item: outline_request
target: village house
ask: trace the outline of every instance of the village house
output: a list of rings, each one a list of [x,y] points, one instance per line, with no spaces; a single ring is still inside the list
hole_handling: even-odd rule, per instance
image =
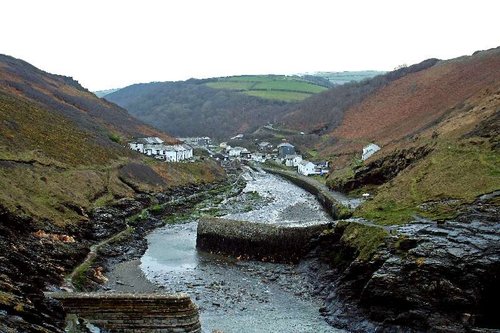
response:
[[[148,149],[153,149],[156,145],[160,145],[164,143],[164,141],[157,137],[148,137],[144,138],[140,138],[130,143],[129,144],[130,149],[146,154],[145,150],[147,145]]]
[[[295,147],[289,143],[286,142],[279,145],[278,146],[278,157],[283,158],[284,158],[288,155],[294,155],[296,154],[295,149]]]
[[[231,140],[239,140],[243,139],[244,135],[243,134],[239,134],[233,137],[231,137]]]
[[[251,159],[251,155],[252,155],[250,151],[248,149],[244,148],[240,153],[240,157],[243,159],[247,159],[247,160]]]
[[[320,162],[314,162],[316,171],[317,174],[322,175],[327,174],[329,171],[329,162],[327,161],[322,161]]]
[[[362,157],[362,159],[363,161],[367,159],[375,153],[381,149],[378,145],[371,143],[363,148]]]
[[[210,145],[211,141],[210,137],[188,137],[184,138],[176,138],[180,141],[193,147],[207,147]]]
[[[269,142],[265,141],[258,143],[259,150],[265,150],[271,148],[272,148],[272,146]]]
[[[260,153],[254,153],[251,155],[251,159],[256,162],[263,163],[266,161],[266,154]]]
[[[240,157],[241,152],[247,149],[240,147],[232,147],[228,149],[227,148],[227,152],[230,158],[231,157]]]
[[[191,146],[185,144],[169,145],[165,145],[163,140],[156,137],[150,137],[146,138],[140,138],[128,144],[131,149],[149,156],[151,156],[157,159],[164,160],[167,162],[178,162],[189,159],[193,158],[193,150]]]
[[[285,160],[285,165],[291,167],[297,167],[302,160],[303,160],[301,155],[297,155],[296,154],[292,155],[286,155]]]
[[[317,174],[315,164],[311,162],[306,160],[302,160],[298,165],[298,173],[303,175],[308,176],[313,174]]]

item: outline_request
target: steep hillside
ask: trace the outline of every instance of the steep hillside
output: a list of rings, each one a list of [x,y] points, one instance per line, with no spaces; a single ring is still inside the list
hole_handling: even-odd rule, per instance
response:
[[[328,182],[331,187],[347,192],[368,191],[377,194],[368,202],[359,208],[356,214],[386,224],[401,223],[409,221],[415,214],[436,219],[450,218],[457,215],[463,205],[471,204],[482,194],[491,193],[500,189],[500,81],[495,86],[483,89],[464,101],[460,106],[452,110],[436,123],[421,131],[412,140],[384,147],[380,154],[376,154],[362,165],[357,167],[349,177],[343,178],[340,172],[334,170]]]
[[[117,136],[127,138],[144,134],[161,136],[168,141],[173,139],[128,115],[127,111],[105,100],[96,98],[94,94],[85,89],[76,81],[68,77],[47,73],[21,60],[5,55],[0,55],[0,89],[6,93],[26,98],[46,109],[64,116],[75,123],[79,128],[93,132],[102,144],[108,145],[110,136]]]
[[[429,201],[452,200],[456,206],[472,203],[477,196],[500,189],[500,180],[498,176],[498,143],[499,137],[498,122],[500,110],[500,47],[465,57],[439,62],[430,67],[409,73],[385,84],[345,110],[342,117],[317,140],[315,146],[321,155],[333,157],[333,170],[328,182],[331,187],[346,192],[374,191],[378,193],[374,198],[360,209],[360,215],[389,223],[398,223],[409,220],[414,214],[425,213],[421,205]],[[378,144],[382,149],[366,161],[360,161],[362,147],[370,142]],[[430,216],[445,216],[453,210],[446,202],[443,209],[437,207]]]
[[[127,109],[131,114],[144,121],[177,136],[208,136],[222,139],[256,128],[260,125],[275,121],[284,112],[284,108],[288,103],[281,101],[269,100],[247,95],[230,89],[217,89],[211,88],[206,84],[223,84],[214,81],[208,82],[197,80],[190,80],[182,82],[173,82],[138,84],[121,89],[114,93],[105,96],[106,99]],[[235,82],[230,85],[234,87]]]
[[[440,61],[428,68],[405,75],[385,84],[343,110],[343,114],[332,127],[326,127],[316,143],[319,153],[332,157],[333,169],[326,180],[329,187],[355,197],[367,197],[352,211],[354,219],[338,223],[321,241],[319,252],[327,266],[325,273],[329,288],[326,304],[325,317],[353,331],[377,331],[372,328],[351,326],[351,318],[361,315],[355,309],[381,325],[412,326],[416,331],[457,332],[496,332],[500,327],[496,306],[500,293],[500,132],[500,48],[446,61]],[[382,149],[366,160],[361,162],[361,148],[369,142],[378,143]],[[342,299],[354,306],[338,305]]]
[[[435,59],[430,59],[418,64],[403,68],[359,82],[352,82],[337,86],[324,92],[311,97],[296,105],[291,106],[288,111],[281,120],[284,126],[306,132],[321,134],[327,133],[338,126],[343,118],[345,112],[351,107],[356,105],[375,92],[392,82],[411,73],[421,71],[433,66],[439,60]]]
[[[338,127],[331,129],[329,136],[343,142],[349,142],[354,147],[360,148],[366,142],[373,141],[382,146],[417,135],[423,130],[442,120],[443,117],[457,109],[461,109],[468,98],[487,88],[495,90],[500,82],[500,48],[477,53],[472,56],[458,58],[446,61],[441,61],[428,69],[412,73],[392,82],[360,102],[347,109],[341,123]]]
[[[124,139],[133,136],[157,135],[169,140],[173,138],[131,117],[126,111],[111,103],[101,100],[69,78],[46,73],[20,60],[0,55],[0,188],[0,283],[0,332],[63,332],[63,310],[44,297],[41,291],[61,284],[64,278],[87,254],[91,245],[125,228],[124,218],[158,202],[154,195],[161,193],[160,198],[170,198],[164,193],[179,193],[179,187],[187,187],[191,193],[196,186],[220,180],[224,175],[219,167],[211,163],[194,163],[170,165],[147,158],[126,148]]]

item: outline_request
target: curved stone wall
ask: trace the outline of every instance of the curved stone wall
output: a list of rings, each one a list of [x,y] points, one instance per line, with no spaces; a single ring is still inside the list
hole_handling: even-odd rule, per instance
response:
[[[67,314],[75,314],[95,325],[111,332],[124,333],[168,333],[172,332],[183,333],[197,333],[201,332],[198,309],[187,294],[182,293],[176,294],[160,294],[156,293],[146,294],[122,293],[64,293],[46,293],[46,296],[59,300],[62,304]]]
[[[198,222],[197,237],[197,248],[201,250],[213,253],[218,253],[246,259],[252,259],[276,262],[298,262],[309,250],[309,243],[312,238],[322,233],[328,226],[328,224],[321,224],[310,226],[304,226],[296,227],[273,225],[268,224],[233,220],[218,218],[203,218]]]
[[[347,218],[351,217],[352,213],[348,208],[343,206],[329,191],[326,187],[324,188],[314,184],[310,181],[307,180],[307,177],[296,174],[289,172],[266,167],[262,166],[261,168],[267,172],[278,175],[288,180],[298,186],[307,191],[316,197],[325,210],[334,220]]]

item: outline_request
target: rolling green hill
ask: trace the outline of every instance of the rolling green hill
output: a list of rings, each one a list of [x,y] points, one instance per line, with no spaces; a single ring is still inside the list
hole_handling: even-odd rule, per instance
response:
[[[212,79],[204,85],[216,89],[224,89],[239,92],[250,96],[259,97],[265,99],[289,102],[294,102],[304,100],[312,95],[326,90],[333,85],[327,80],[310,80],[297,76],[269,75],[250,75],[246,76],[237,76]]]
[[[327,93],[334,85],[328,78],[314,75],[297,75],[293,76],[275,75],[244,75],[214,78],[200,80],[196,79],[176,82],[156,82],[135,84],[105,95],[104,99],[117,104],[128,110],[130,114],[147,123],[160,129],[177,136],[208,136],[223,140],[240,133],[249,133],[269,123],[280,122],[285,114],[294,110],[293,106],[323,93]],[[374,71],[362,75],[375,75]],[[342,74],[348,75],[349,71]]]

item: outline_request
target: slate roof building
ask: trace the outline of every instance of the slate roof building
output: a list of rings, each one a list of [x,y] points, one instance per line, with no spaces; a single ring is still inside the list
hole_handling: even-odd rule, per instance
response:
[[[289,143],[283,143],[279,145],[278,146],[278,157],[283,158],[284,158],[288,155],[294,155],[296,154],[295,149],[295,147]]]

